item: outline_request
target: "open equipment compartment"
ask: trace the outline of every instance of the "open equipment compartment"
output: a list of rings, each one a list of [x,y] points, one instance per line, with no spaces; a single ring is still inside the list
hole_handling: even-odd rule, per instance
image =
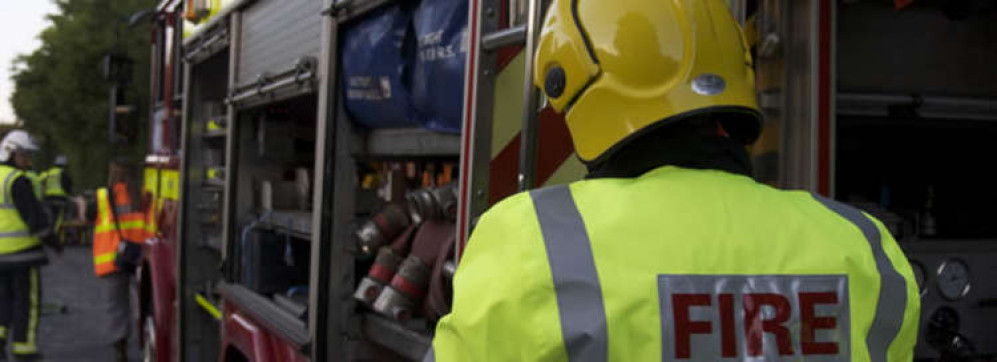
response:
[[[348,82],[343,67],[344,58],[351,55],[342,52],[348,32],[356,25],[395,10],[395,6],[411,6],[397,1],[360,1],[330,2],[324,30],[329,34],[324,68],[332,75],[323,89],[328,106],[322,108],[329,123],[324,154],[329,171],[322,197],[322,233],[329,236],[336,245],[329,256],[328,351],[348,360],[421,360],[429,348],[438,315],[430,316],[424,310],[422,296],[402,295],[390,285],[391,275],[372,288],[369,272],[385,259],[378,257],[387,248],[395,249],[395,278],[410,276],[400,264],[416,265],[420,289],[428,295],[427,284],[436,283],[439,299],[449,299],[448,285],[455,263],[453,252],[456,224],[457,181],[462,176],[460,166],[463,138],[468,135],[441,133],[422,128],[415,119],[381,125],[388,128],[365,128],[348,110],[346,84],[356,85],[364,82]],[[414,237],[407,239],[398,237],[406,229],[410,229]],[[369,127],[380,122],[375,120],[365,122]],[[462,104],[462,98],[446,98]],[[444,264],[449,264],[449,273],[443,272]],[[462,21],[466,10],[458,13]]]
[[[286,311],[305,321],[307,311],[311,253],[311,185],[314,166],[316,106],[314,95],[306,95],[275,103],[240,111],[235,131],[239,145],[236,160],[239,166],[235,174],[234,223],[235,230],[232,248],[232,275],[230,281],[272,300]]]
[[[310,343],[309,320],[312,277],[312,255],[316,242],[312,235],[314,166],[316,149],[317,99],[315,93],[288,94],[271,102],[242,103],[237,109],[232,134],[234,138],[230,209],[232,213],[226,261],[226,275],[222,290],[227,313],[244,315],[266,328],[269,338],[279,338],[302,354],[307,355]]]
[[[179,303],[178,324],[183,332],[178,334],[180,344],[193,354],[185,357],[195,359],[216,355],[221,333],[218,317],[221,300],[217,287],[222,275],[218,267],[222,263],[224,226],[226,219],[226,190],[229,142],[229,113],[225,101],[227,95],[230,60],[227,46],[223,45],[207,51],[200,51],[197,58],[187,58],[184,122],[183,182],[181,234],[178,240],[178,299]],[[222,26],[208,33],[216,37],[224,33]]]
[[[322,347],[312,343],[316,332],[323,330],[324,323],[312,323],[323,308],[316,306],[315,297],[325,289],[319,280],[324,277],[316,271],[314,259],[321,257],[324,243],[313,232],[314,203],[312,199],[323,170],[316,172],[317,144],[323,142],[317,131],[323,124],[317,116],[319,104],[316,86],[324,81],[317,68],[317,60],[321,47],[321,0],[259,0],[239,3],[231,11],[233,64],[226,100],[232,114],[228,196],[225,207],[230,216],[225,225],[224,276],[221,284],[223,334],[218,355],[222,359],[272,360],[277,359],[297,360],[306,358]]]
[[[417,126],[443,130],[418,118],[407,124],[356,119],[347,104],[359,94],[343,88],[371,84],[363,80],[345,82],[344,59],[354,53],[341,53],[352,26],[386,13],[393,5],[410,6],[414,3],[379,0],[327,1],[326,39],[322,70],[332,75],[320,90],[329,106],[320,106],[320,117],[328,122],[324,155],[329,177],[321,188],[321,233],[338,246],[330,248],[326,350],[350,360],[421,360],[429,350],[436,320],[449,309],[450,285],[462,248],[475,221],[489,206],[520,190],[580,180],[585,168],[574,158],[565,122],[547,109],[540,111],[539,95],[532,83],[532,44],[526,40],[538,34],[545,1],[468,0],[468,11],[455,10],[449,22],[467,22],[467,29],[459,34],[467,43],[441,41],[434,29],[425,37],[416,36],[419,53],[428,60],[466,50],[462,81],[462,100],[430,86],[431,99],[460,102],[460,134],[437,133]],[[402,219],[418,225],[409,249],[382,259],[385,246],[395,250],[407,241],[398,232],[406,227]],[[421,23],[454,29],[448,21],[428,21]],[[423,0],[421,5],[446,6],[446,1]],[[412,21],[415,28],[419,27],[417,8]],[[419,288],[405,288],[407,281]],[[441,106],[452,110],[453,103]]]
[[[993,206],[997,198],[997,176],[989,169],[989,156],[997,153],[997,66],[997,3],[980,1],[919,1],[899,11],[889,2],[862,1],[840,4],[837,9],[837,82],[833,182],[836,198],[854,205],[881,219],[908,255],[921,290],[921,324],[916,351],[917,359],[993,358],[997,353],[997,336],[992,329],[997,323],[997,287],[990,281],[997,277],[997,210]]]

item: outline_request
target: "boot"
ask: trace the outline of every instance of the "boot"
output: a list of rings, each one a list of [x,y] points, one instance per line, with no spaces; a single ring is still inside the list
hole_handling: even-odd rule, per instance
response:
[[[11,354],[14,361],[22,362],[39,361],[43,360],[42,354],[36,351],[32,353],[17,353],[13,352],[13,346],[9,347],[12,349]],[[6,346],[6,340],[4,340],[0,346]],[[3,356],[6,357],[6,355]]]
[[[128,362],[128,358],[127,353],[128,346],[127,339],[117,340],[114,344],[115,358],[115,362]]]

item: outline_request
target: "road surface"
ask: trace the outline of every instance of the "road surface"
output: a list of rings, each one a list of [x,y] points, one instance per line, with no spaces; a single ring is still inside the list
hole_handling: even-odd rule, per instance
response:
[[[102,334],[104,318],[103,285],[96,277],[93,270],[91,249],[87,246],[76,246],[67,248],[61,257],[52,257],[49,265],[42,268],[42,300],[47,307],[41,316],[38,335],[40,352],[44,355],[44,361],[110,362],[114,360],[111,338]],[[135,328],[133,324],[130,346],[130,361],[140,361]],[[53,305],[63,305],[67,308],[63,314],[50,310]]]

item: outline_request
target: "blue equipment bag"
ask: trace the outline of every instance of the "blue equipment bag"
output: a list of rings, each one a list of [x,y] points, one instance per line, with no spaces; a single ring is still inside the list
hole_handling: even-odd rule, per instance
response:
[[[412,106],[408,80],[410,59],[414,48],[409,25],[411,14],[395,5],[393,5],[345,29],[341,56],[345,105],[352,119],[359,125],[370,128],[380,128],[416,126],[415,112]]]
[[[461,115],[463,107],[465,64],[467,48],[467,30],[468,0],[424,0],[416,7],[412,21],[417,41],[416,59],[413,72],[412,93],[414,106],[420,115],[419,119],[424,126],[435,131],[457,133],[461,131]]]

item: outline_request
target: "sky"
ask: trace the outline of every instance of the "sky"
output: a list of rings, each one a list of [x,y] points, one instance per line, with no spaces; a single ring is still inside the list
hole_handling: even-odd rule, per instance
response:
[[[57,12],[57,6],[50,0],[0,0],[0,123],[13,123],[16,119],[11,108],[9,101],[14,85],[10,78],[10,67],[12,62],[17,55],[30,53],[41,45],[37,36],[49,23],[44,15]]]

